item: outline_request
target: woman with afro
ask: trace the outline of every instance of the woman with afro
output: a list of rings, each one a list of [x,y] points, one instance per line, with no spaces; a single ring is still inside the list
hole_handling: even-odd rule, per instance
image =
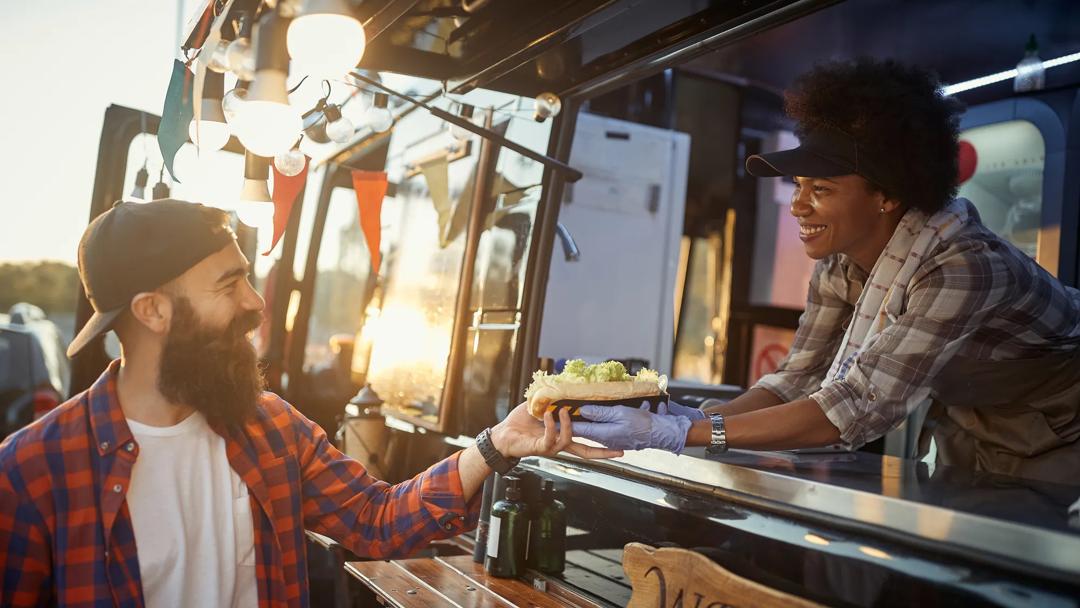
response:
[[[1077,478],[1080,468],[1080,291],[1064,286],[1023,253],[985,227],[971,203],[956,196],[959,103],[943,95],[938,80],[927,71],[893,62],[867,59],[821,65],[799,78],[785,95],[786,112],[796,121],[800,147],[749,157],[745,166],[755,176],[788,176],[796,183],[789,211],[798,221],[806,254],[818,261],[792,349],[778,369],[735,400],[700,411],[672,404],[663,415],[621,408],[588,408],[595,422],[575,423],[575,432],[615,448],[661,447],[679,452],[687,445],[706,445],[714,452],[728,449],[788,449],[840,444],[855,448],[896,428],[913,412],[930,406],[919,447],[925,450],[934,436],[939,463],[1016,476],[1054,480]]]

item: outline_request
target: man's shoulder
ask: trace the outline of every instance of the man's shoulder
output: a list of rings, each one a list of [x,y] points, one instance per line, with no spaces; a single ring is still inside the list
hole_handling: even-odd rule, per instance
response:
[[[8,475],[18,472],[37,474],[44,471],[48,460],[81,450],[85,451],[89,447],[91,440],[86,414],[86,391],[73,397],[50,411],[42,417],[9,436],[0,445],[0,473]]]

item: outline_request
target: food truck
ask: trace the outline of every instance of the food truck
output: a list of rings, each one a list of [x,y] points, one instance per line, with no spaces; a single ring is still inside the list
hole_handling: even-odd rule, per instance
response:
[[[560,369],[567,359],[616,360],[668,374],[670,399],[686,405],[734,397],[778,365],[792,343],[813,265],[796,240],[798,226],[786,210],[793,185],[781,178],[753,179],[742,166],[747,155],[789,147],[797,140],[783,110],[783,88],[818,61],[863,55],[889,57],[935,69],[965,106],[960,144],[972,156],[959,190],[977,206],[984,221],[1067,285],[1078,286],[1080,224],[1080,6],[1068,0],[1038,2],[749,0],[739,2],[593,0],[529,3],[507,0],[368,0],[349,4],[365,28],[367,50],[351,75],[321,82],[290,73],[291,103],[304,107],[306,178],[287,214],[237,222],[237,231],[268,312],[256,340],[270,387],[337,438],[338,446],[385,480],[403,480],[468,443],[519,403],[535,371]],[[308,548],[314,604],[623,606],[634,605],[1073,606],[1080,604],[1080,516],[1069,508],[1080,499],[1080,482],[1055,484],[958,470],[916,456],[922,419],[916,412],[899,429],[855,452],[837,449],[778,452],[631,452],[607,462],[569,457],[525,459],[520,469],[553,483],[567,510],[566,569],[560,574],[492,580],[472,558],[476,537],[468,534],[411,559],[369,563],[316,536]],[[154,177],[175,196],[243,212],[244,149],[234,136],[211,154],[186,142],[176,155],[176,182],[163,170],[155,141],[161,117],[113,105],[105,114],[90,219]],[[189,57],[244,35],[245,26],[274,2],[208,0],[196,14],[184,46]],[[107,339],[73,361],[72,392],[84,390],[117,352]],[[1017,93],[1017,66],[1032,35],[1044,70],[1040,87]],[[357,175],[385,174],[385,196],[366,218]],[[341,136],[334,124],[342,115],[356,127]],[[93,311],[82,301],[79,324]],[[273,243],[275,219],[285,228]]]

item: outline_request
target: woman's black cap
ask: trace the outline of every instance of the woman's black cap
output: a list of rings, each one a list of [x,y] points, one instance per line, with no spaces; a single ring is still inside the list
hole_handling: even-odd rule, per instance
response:
[[[883,163],[871,154],[853,138],[842,132],[829,130],[811,132],[800,138],[800,146],[792,149],[748,156],[745,164],[747,172],[758,177],[794,176],[803,177],[831,177],[853,174],[860,175],[881,188],[888,188],[891,182]]]
[[[135,295],[159,288],[235,240],[228,216],[223,210],[169,198],[145,203],[119,202],[91,222],[84,233],[79,245],[78,258],[79,272],[85,292],[95,312],[68,347],[67,354],[72,358],[94,338],[108,331]]]

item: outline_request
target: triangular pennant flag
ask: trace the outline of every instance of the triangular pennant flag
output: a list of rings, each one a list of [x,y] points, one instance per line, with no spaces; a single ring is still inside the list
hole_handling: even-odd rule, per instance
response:
[[[368,247],[373,273],[377,276],[381,263],[381,252],[380,248],[381,230],[381,208],[388,185],[386,172],[354,170],[351,173],[358,204],[360,224]]]
[[[438,215],[438,225],[442,228],[448,224],[453,210],[449,195],[448,157],[444,154],[423,163],[420,169],[425,178],[433,205]]]
[[[270,254],[284,233],[290,216],[292,208],[299,193],[303,189],[307,177],[310,158],[305,155],[305,165],[301,172],[293,176],[284,176],[272,162],[271,165],[274,177],[273,182],[272,200],[274,205],[273,237],[269,249],[261,255],[266,256]]]
[[[188,139],[188,127],[193,115],[193,75],[182,61],[174,60],[173,71],[166,95],[157,136],[164,163],[174,182],[181,183],[175,173],[173,165],[176,153]]]

